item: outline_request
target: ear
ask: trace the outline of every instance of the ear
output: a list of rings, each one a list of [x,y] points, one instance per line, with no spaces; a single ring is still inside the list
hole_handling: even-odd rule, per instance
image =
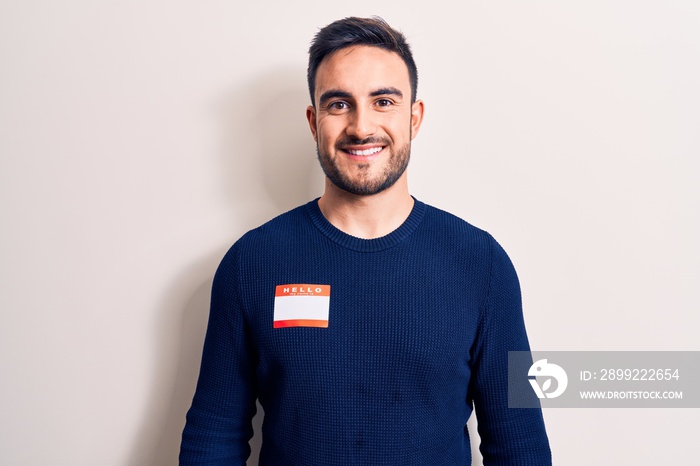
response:
[[[411,115],[411,123],[412,135],[411,139],[415,138],[420,128],[421,124],[423,120],[424,112],[424,104],[422,100],[418,100],[412,104]]]
[[[316,113],[316,109],[311,105],[306,108],[306,117],[313,137],[316,142],[317,140],[317,134]]]

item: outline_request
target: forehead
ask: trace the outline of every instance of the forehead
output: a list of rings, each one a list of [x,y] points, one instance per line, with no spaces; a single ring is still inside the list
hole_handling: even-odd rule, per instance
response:
[[[354,46],[341,49],[328,56],[322,61],[317,70],[315,91],[316,97],[329,89],[337,89],[347,91],[353,94],[358,94],[368,93],[377,89],[391,87],[399,89],[406,95],[410,95],[410,80],[407,66],[398,54],[375,46]]]

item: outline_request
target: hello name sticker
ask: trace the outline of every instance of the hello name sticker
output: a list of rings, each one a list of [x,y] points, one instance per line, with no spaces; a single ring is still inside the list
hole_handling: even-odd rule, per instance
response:
[[[274,328],[305,327],[327,328],[329,319],[330,291],[330,285],[310,284],[286,284],[276,286],[273,323]]]

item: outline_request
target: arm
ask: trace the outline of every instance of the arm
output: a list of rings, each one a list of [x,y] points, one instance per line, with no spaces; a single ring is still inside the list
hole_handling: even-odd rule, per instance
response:
[[[491,266],[490,279],[482,312],[480,329],[472,352],[473,364],[470,390],[476,412],[481,443],[480,449],[486,466],[551,466],[551,454],[542,416],[541,409],[517,409],[508,407],[508,351],[530,351],[523,318],[519,282],[511,261],[497,242],[491,237]]]
[[[183,433],[180,455],[180,466],[208,465],[244,466],[250,452],[248,442],[253,434],[251,420],[255,413],[255,392],[254,387],[255,353],[251,346],[247,323],[240,295],[238,250],[234,245],[221,262],[214,278],[210,313],[198,383],[191,407],[187,414],[187,420]]]

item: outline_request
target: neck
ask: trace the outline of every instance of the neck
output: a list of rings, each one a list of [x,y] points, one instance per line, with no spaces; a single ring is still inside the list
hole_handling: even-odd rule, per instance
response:
[[[398,228],[409,216],[413,207],[414,201],[409,193],[405,173],[394,185],[378,194],[367,196],[355,195],[339,189],[327,179],[324,195],[318,201],[319,207],[325,218],[334,226],[345,233],[359,238],[368,239],[378,238],[387,235]]]

